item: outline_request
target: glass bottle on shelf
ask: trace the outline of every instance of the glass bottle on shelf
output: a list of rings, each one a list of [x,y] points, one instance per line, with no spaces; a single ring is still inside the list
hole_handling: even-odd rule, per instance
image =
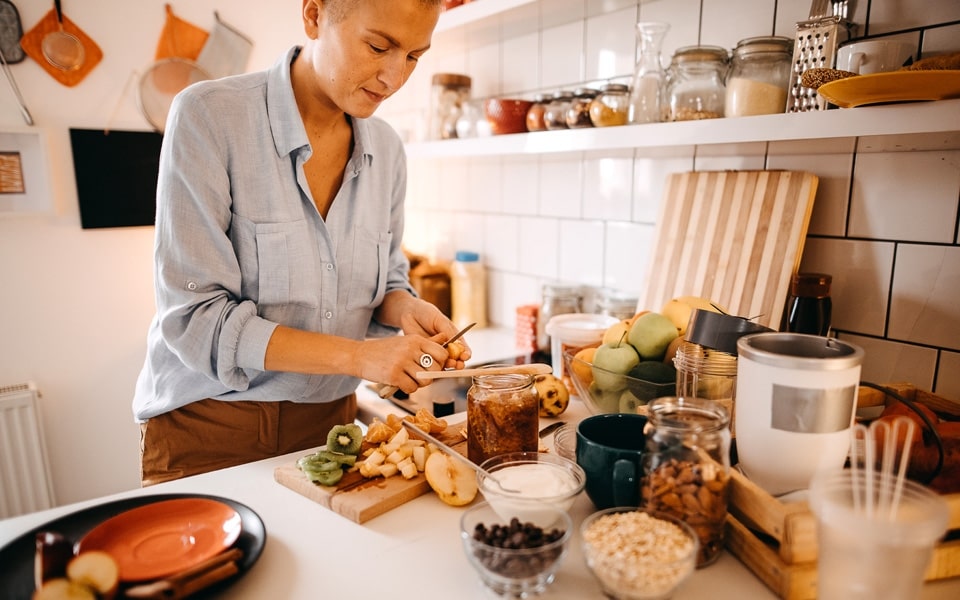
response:
[[[669,29],[669,24],[661,22],[639,22],[636,26],[640,50],[632,82],[628,118],[630,124],[659,122],[663,120],[663,103],[666,75],[661,58],[661,50],[664,38]]]

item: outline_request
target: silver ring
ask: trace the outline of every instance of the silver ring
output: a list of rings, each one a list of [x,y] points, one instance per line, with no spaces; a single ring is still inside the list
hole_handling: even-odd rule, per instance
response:
[[[427,354],[428,353],[423,353],[419,359],[419,364],[425,369],[429,369],[433,365],[434,361],[431,355]]]

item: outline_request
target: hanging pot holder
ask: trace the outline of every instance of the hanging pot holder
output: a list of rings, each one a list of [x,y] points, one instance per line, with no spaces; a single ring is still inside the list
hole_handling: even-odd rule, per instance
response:
[[[8,64],[15,64],[25,60],[26,54],[20,44],[23,33],[22,25],[17,8],[7,0],[0,0],[0,51]]]

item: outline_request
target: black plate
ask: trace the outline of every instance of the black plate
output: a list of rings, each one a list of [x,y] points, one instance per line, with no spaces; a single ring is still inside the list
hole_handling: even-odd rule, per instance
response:
[[[264,524],[258,514],[244,504],[222,497],[198,494],[164,494],[133,497],[90,507],[52,520],[25,533],[0,549],[0,598],[12,600],[28,600],[34,592],[34,562],[36,533],[43,531],[57,531],[75,543],[79,541],[85,534],[104,521],[128,510],[156,502],[181,498],[205,498],[222,502],[232,507],[241,516],[242,526],[240,535],[233,546],[244,551],[239,566],[240,572],[197,595],[199,599],[230,585],[249,570],[258,559],[266,543],[266,532]]]

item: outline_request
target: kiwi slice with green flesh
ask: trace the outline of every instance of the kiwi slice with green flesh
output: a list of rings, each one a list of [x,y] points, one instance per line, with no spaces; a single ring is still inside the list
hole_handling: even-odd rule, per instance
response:
[[[360,427],[356,423],[334,426],[328,434],[326,451],[343,454],[357,455],[360,451],[363,438],[363,433]]]
[[[342,479],[344,472],[341,468],[337,467],[329,471],[305,471],[307,478],[314,482],[322,485],[331,486],[335,485]]]
[[[334,462],[341,466],[351,467],[355,465],[357,458],[357,454],[345,454],[333,452],[325,450],[321,450],[316,453],[316,457],[320,460]]]

